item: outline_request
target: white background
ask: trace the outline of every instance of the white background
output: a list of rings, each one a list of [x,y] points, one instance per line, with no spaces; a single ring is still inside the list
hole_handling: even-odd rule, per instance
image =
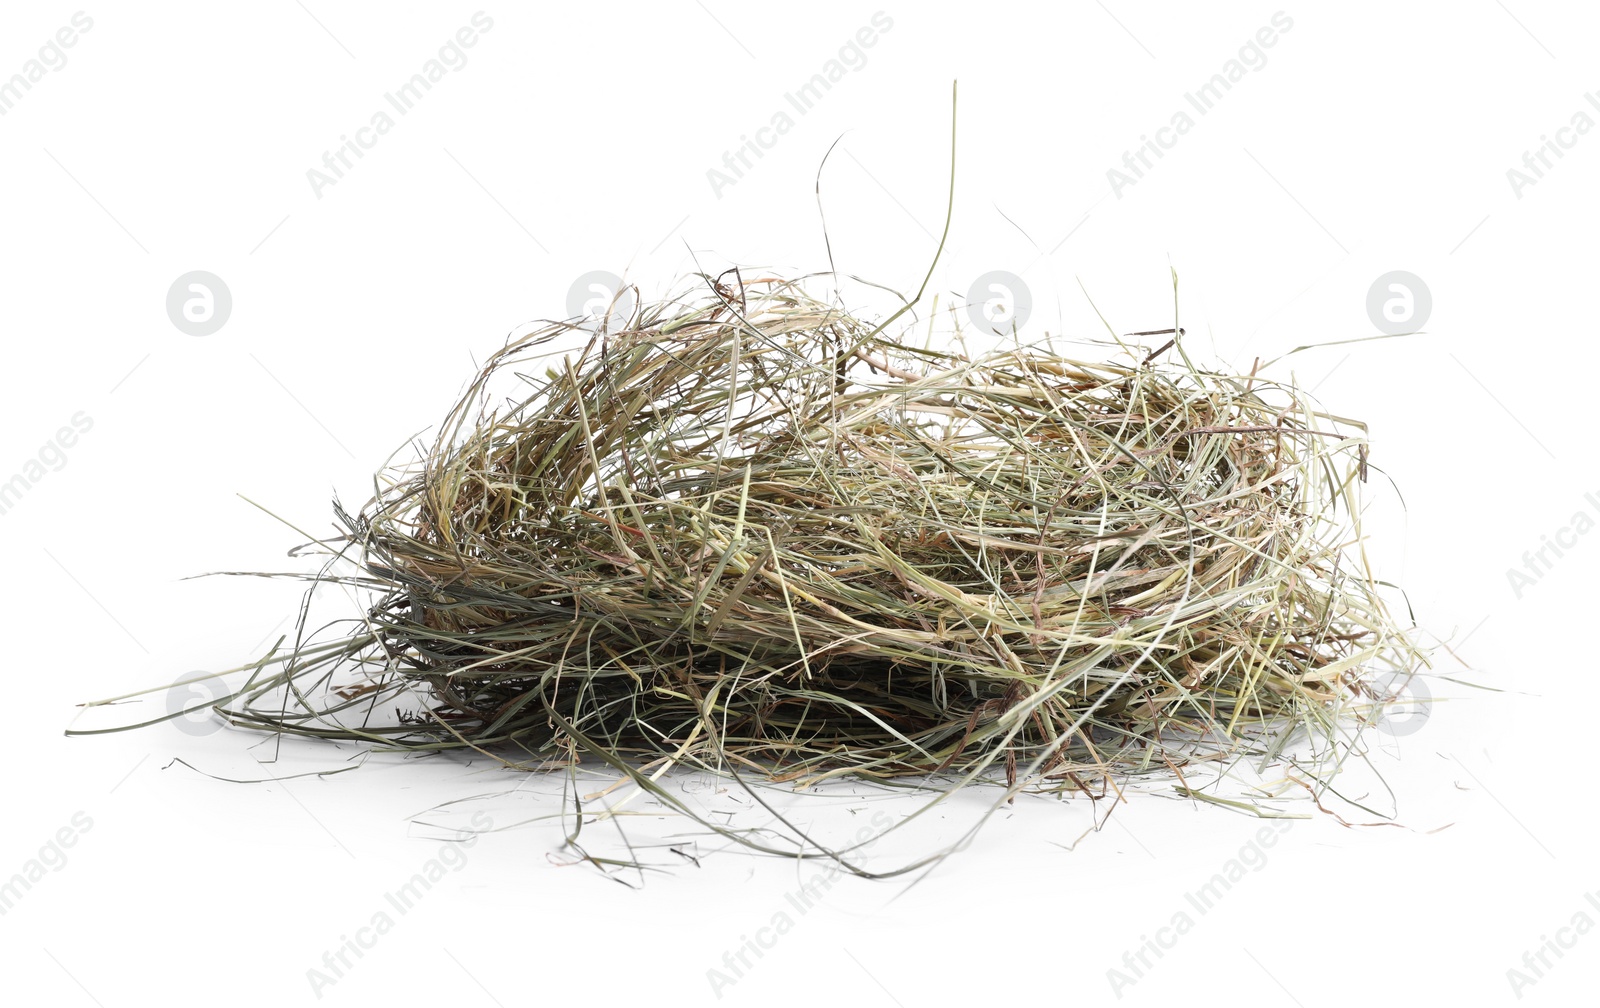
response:
[[[0,481],[20,472],[80,410],[94,425],[0,520],[6,724],[0,879],[23,869],[80,812],[93,824],[0,921],[0,966],[18,1004],[295,1004],[318,1001],[307,976],[441,848],[426,810],[477,794],[497,826],[554,810],[560,782],[517,777],[478,762],[374,760],[354,773],[268,784],[223,784],[192,770],[249,778],[342,767],[352,751],[173,729],[64,739],[78,703],[245,661],[293,610],[295,586],[252,579],[180,580],[203,571],[301,569],[283,553],[301,538],[240,498],[322,531],[333,492],[358,506],[388,454],[443,415],[478,361],[529,319],[565,316],[569,285],[591,269],[625,274],[652,297],[689,271],[741,265],[799,273],[827,268],[813,185],[824,151],[842,135],[822,182],[838,268],[910,291],[931,259],[949,180],[950,80],[960,78],[958,190],[951,241],[933,284],[944,306],[990,269],[1021,274],[1035,301],[1025,334],[1104,335],[1084,292],[1120,333],[1172,325],[1174,270],[1191,354],[1242,369],[1300,345],[1373,336],[1365,299],[1375,277],[1402,268],[1426,280],[1434,306],[1420,336],[1312,350],[1281,363],[1335,411],[1371,422],[1374,462],[1403,489],[1405,512],[1375,482],[1375,563],[1408,591],[1419,622],[1472,668],[1440,652],[1440,670],[1505,692],[1434,685],[1441,702],[1422,732],[1375,742],[1374,760],[1395,797],[1364,778],[1353,791],[1400,826],[1345,827],[1325,815],[1297,821],[1254,871],[1119,998],[1107,976],[1252,838],[1261,821],[1178,800],[1138,797],[1069,853],[1104,803],[1021,800],[917,887],[843,879],[722,996],[727,1004],[955,1005],[1017,999],[1056,1004],[1508,1004],[1518,999],[1506,971],[1593,904],[1591,637],[1600,536],[1585,537],[1518,599],[1506,575],[1600,494],[1593,426],[1595,228],[1600,131],[1579,136],[1537,183],[1515,191],[1506,173],[1590,104],[1596,12],[1528,1],[1282,7],[1293,27],[1138,183],[1114,194],[1106,176],[1281,9],[1273,4],[744,4],[499,5],[468,56],[334,185],[316,192],[306,176],[473,17],[477,4],[108,5],[51,70],[2,115]],[[330,1004],[698,1004],[716,1001],[706,972],[773,918],[807,870],[727,851],[623,886],[562,860],[555,828],[533,824],[491,833],[320,998]],[[737,184],[715,193],[707,176],[882,9],[893,27]],[[168,321],[166,289],[191,269],[223,277],[234,306],[220,332],[194,338]],[[47,1],[0,13],[0,78],[21,71],[79,8]],[[1587,1003],[1600,937],[1590,933],[1521,995],[1530,1005]],[[909,800],[839,787],[807,814],[834,838],[856,830],[865,809],[904,813]],[[920,841],[950,840],[979,807],[958,802]]]

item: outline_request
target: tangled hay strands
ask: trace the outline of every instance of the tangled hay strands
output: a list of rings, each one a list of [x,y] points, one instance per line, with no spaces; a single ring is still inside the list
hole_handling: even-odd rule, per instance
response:
[[[640,767],[688,766],[804,786],[836,777],[933,782],[1003,781],[1002,799],[1018,791],[1103,793],[1133,779],[1248,755],[1276,759],[1294,729],[1326,742],[1324,760],[1349,754],[1340,719],[1382,673],[1408,673],[1425,658],[1390,614],[1360,550],[1358,489],[1368,446],[1361,428],[1320,411],[1291,386],[1132,356],[1127,363],[1077,362],[1039,344],[975,354],[910,347],[782,279],[705,279],[705,296],[648,306],[571,357],[551,359],[547,346],[577,330],[567,321],[515,340],[489,360],[420,463],[396,473],[355,516],[335,508],[347,536],[331,560],[355,557],[364,573],[311,579],[380,593],[356,627],[336,641],[310,635],[248,667],[246,684],[215,706],[235,726],[417,751],[473,748],[528,767],[597,759],[685,813],[689,811]],[[522,394],[498,406],[490,386],[514,375]],[[740,834],[747,847],[795,854]]]

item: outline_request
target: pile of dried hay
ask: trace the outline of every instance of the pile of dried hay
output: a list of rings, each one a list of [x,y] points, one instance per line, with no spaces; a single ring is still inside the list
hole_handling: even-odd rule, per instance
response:
[[[1365,476],[1367,446],[1359,426],[1316,410],[1294,387],[1195,368],[1179,343],[1117,363],[1073,361],[1040,344],[977,354],[917,349],[781,280],[702,279],[701,297],[641,308],[572,357],[551,361],[546,345],[579,330],[567,321],[515,340],[493,357],[444,424],[435,448],[354,515],[338,511],[359,576],[322,571],[314,581],[379,590],[380,598],[343,639],[302,642],[243,668],[249,681],[215,705],[236,726],[424,751],[470,747],[540,767],[596,758],[649,788],[652,768],[687,766],[804,784],[835,776],[918,778],[946,790],[980,779],[1018,790],[1102,792],[1138,776],[1246,754],[1272,760],[1297,729],[1347,749],[1340,721],[1380,675],[1411,670],[1421,657],[1385,606],[1358,545],[1356,487]],[[521,396],[496,408],[489,389],[495,377],[523,381]]]

